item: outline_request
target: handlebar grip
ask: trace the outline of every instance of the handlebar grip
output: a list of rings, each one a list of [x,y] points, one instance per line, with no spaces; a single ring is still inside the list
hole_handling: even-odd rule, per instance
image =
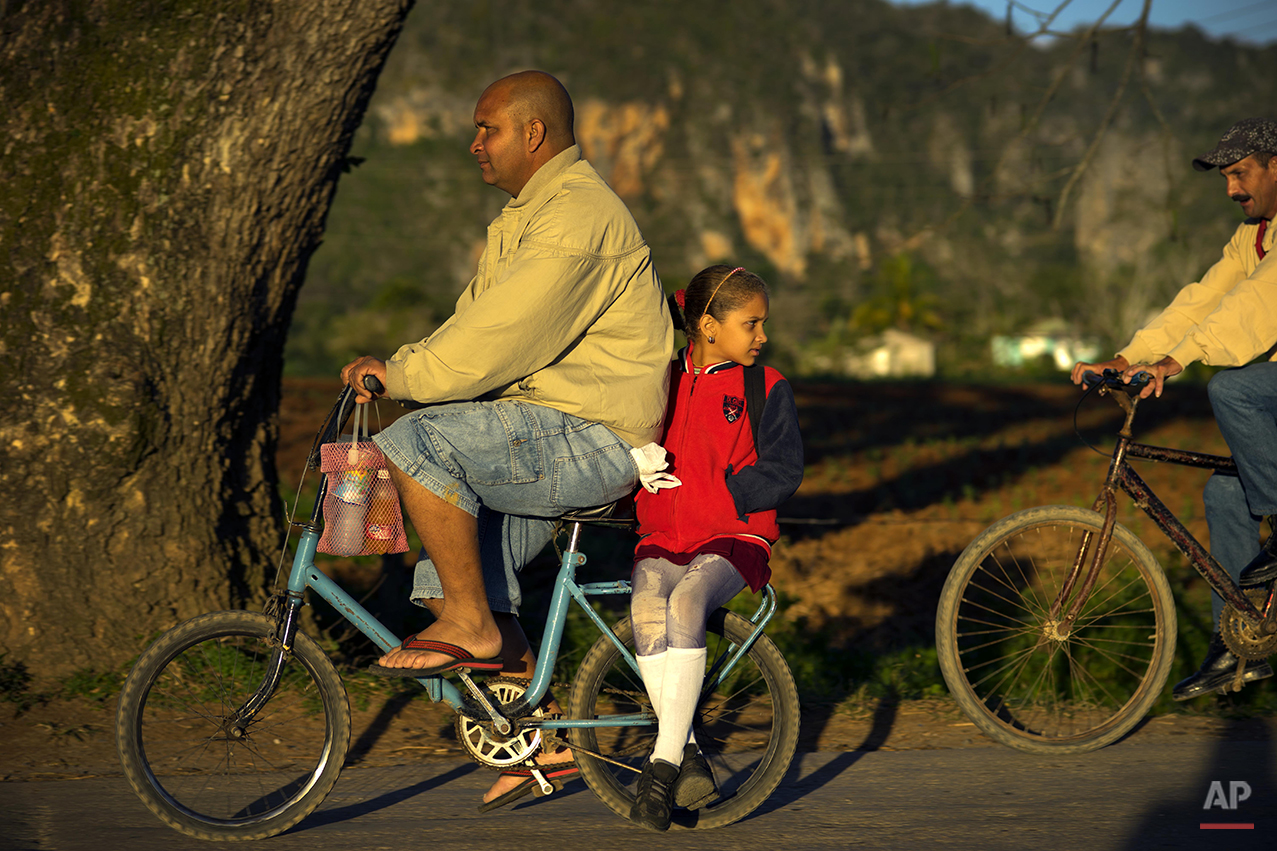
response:
[[[1122,381],[1118,371],[1113,369],[1104,369],[1102,376],[1090,371],[1084,372],[1083,379],[1087,384],[1103,383],[1111,387],[1132,394],[1137,393],[1150,383],[1152,377],[1150,373],[1142,371],[1134,375],[1129,383]]]
[[[379,379],[373,375],[369,374],[364,377],[363,383],[365,388],[369,391],[375,394],[380,394],[384,392],[384,387]]]

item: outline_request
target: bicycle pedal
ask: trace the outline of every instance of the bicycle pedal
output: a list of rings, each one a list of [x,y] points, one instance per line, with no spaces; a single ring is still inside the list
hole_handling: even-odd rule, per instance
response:
[[[1235,676],[1232,681],[1223,691],[1240,692],[1244,685],[1244,678],[1246,667],[1246,660],[1243,658],[1239,658],[1237,664]]]
[[[555,785],[546,779],[541,771],[535,768],[531,770],[532,778],[537,784],[533,790],[534,797],[544,797],[553,793],[556,789]]]

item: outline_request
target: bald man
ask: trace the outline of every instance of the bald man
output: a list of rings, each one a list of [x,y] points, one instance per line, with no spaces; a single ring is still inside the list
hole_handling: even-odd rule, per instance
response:
[[[474,111],[475,136],[470,148],[485,182],[513,196],[493,223],[475,276],[456,303],[455,313],[426,339],[403,346],[387,361],[364,356],[343,367],[341,378],[369,402],[364,376],[377,376],[389,397],[422,406],[374,438],[385,453],[407,515],[423,542],[411,598],[437,615],[434,623],[379,660],[372,671],[389,676],[419,677],[464,667],[529,677],[536,659],[516,618],[521,597],[516,573],[550,541],[553,519],[568,510],[606,504],[633,493],[639,474],[629,450],[657,439],[663,418],[674,333],[661,286],[642,235],[623,203],[583,158],[574,138],[572,100],[557,79],[540,71],[527,71],[500,79],[484,90]],[[485,807],[531,786],[503,790],[499,781]]]

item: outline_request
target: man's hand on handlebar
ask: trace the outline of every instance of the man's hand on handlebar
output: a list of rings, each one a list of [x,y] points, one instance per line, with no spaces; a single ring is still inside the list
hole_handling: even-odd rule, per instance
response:
[[[1071,374],[1071,379],[1074,384],[1080,385],[1084,383],[1086,373],[1092,373],[1102,376],[1104,369],[1112,369],[1120,373],[1128,369],[1130,365],[1125,357],[1119,356],[1106,362],[1090,363],[1076,363]]]
[[[378,396],[383,394],[386,383],[387,373],[384,361],[370,356],[363,356],[346,365],[341,371],[341,379],[344,384],[349,386],[356,391],[356,402],[361,404],[375,400]],[[375,394],[367,389],[364,382],[366,375],[375,377],[383,389],[380,393]]]
[[[1122,371],[1122,380],[1129,384],[1135,374],[1143,372],[1147,374],[1152,380],[1140,391],[1139,398],[1143,399],[1151,395],[1161,398],[1164,382],[1168,378],[1183,372],[1183,367],[1176,361],[1168,356],[1153,364],[1139,364],[1131,365]]]

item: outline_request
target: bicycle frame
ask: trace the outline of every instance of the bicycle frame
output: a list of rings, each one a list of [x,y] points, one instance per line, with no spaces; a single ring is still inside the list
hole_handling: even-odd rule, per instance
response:
[[[280,647],[271,661],[267,679],[239,711],[238,719],[250,718],[273,692],[287,654],[291,651],[298,623],[298,615],[307,587],[324,599],[384,652],[398,647],[401,641],[360,604],[315,566],[314,559],[322,529],[320,520],[328,483],[326,475],[322,480],[310,522],[303,526],[287,585],[279,635]],[[590,597],[631,593],[629,581],[602,582],[577,584],[575,571],[588,560],[579,547],[582,522],[573,522],[557,575],[537,664],[530,684],[516,709],[525,703],[535,707],[548,692],[571,601],[575,600],[601,633],[609,637],[632,670],[639,672],[635,658],[588,602]],[[775,589],[767,584],[759,607],[750,619],[755,628],[744,643],[731,648],[725,664],[707,674],[705,687],[711,690],[724,680],[757,640],[777,610]],[[654,713],[606,716],[590,719],[528,718],[523,726],[550,730],[588,727],[649,726],[657,723]],[[433,702],[443,702],[455,711],[461,711],[464,703],[462,692],[440,674],[417,678]]]
[[[1061,632],[1067,633],[1089,596],[1110,539],[1116,516],[1116,492],[1119,488],[1134,501],[1189,560],[1192,565],[1213,589],[1248,622],[1266,632],[1277,632],[1277,616],[1271,591],[1266,607],[1270,614],[1266,616],[1255,607],[1218,562],[1173,514],[1129,464],[1128,458],[1139,458],[1236,474],[1237,467],[1231,457],[1157,447],[1133,442],[1130,427],[1139,401],[1121,390],[1112,391],[1106,385],[1099,392],[1113,397],[1126,413],[1124,425],[1120,430],[1103,489],[1091,507],[1106,518],[1079,593],[1071,595],[1091,545],[1091,532],[1084,536],[1072,569],[1052,607],[1052,617],[1059,620]],[[1060,617],[1061,611],[1072,596],[1067,613]]]

